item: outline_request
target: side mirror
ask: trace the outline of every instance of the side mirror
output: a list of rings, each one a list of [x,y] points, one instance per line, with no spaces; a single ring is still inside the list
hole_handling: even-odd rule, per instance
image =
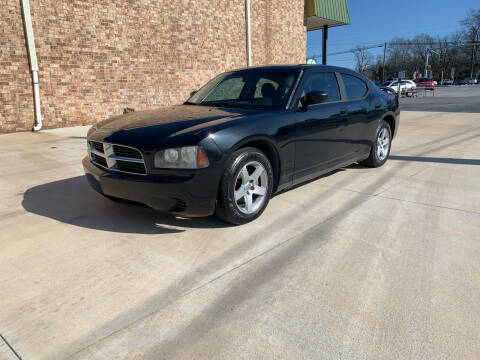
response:
[[[306,106],[324,103],[327,101],[328,97],[327,93],[323,92],[313,91],[308,93],[305,97],[304,101],[302,102],[304,106]]]
[[[195,90],[190,92],[190,97],[194,95],[196,93],[197,93],[198,90]]]
[[[383,92],[389,94],[396,94],[397,92],[396,93],[395,89],[388,87],[380,86],[379,89]]]

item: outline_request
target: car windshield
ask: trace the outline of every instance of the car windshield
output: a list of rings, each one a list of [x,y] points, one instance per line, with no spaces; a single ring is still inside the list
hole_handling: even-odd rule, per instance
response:
[[[239,71],[221,74],[214,78],[190,97],[186,104],[225,107],[260,108],[281,108],[286,106],[294,84],[299,74],[299,70],[252,70],[248,69]]]

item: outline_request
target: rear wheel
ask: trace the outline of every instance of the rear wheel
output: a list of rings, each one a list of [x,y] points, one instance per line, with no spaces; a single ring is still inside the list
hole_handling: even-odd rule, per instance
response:
[[[374,144],[372,145],[369,157],[363,162],[366,166],[373,167],[379,167],[383,165],[387,160],[390,152],[391,144],[391,130],[388,122],[382,121],[377,128],[375,140]]]
[[[216,215],[226,222],[236,224],[243,224],[253,220],[262,214],[268,203],[271,196],[273,185],[273,171],[270,162],[264,153],[255,148],[244,148],[235,152],[228,162],[226,168],[222,177],[219,192],[219,199],[216,210]]]

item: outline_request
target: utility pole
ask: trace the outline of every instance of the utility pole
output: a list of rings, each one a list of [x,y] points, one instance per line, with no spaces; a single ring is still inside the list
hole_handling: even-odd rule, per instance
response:
[[[382,82],[385,82],[385,68],[386,54],[386,50],[387,44],[385,41],[384,46],[383,58],[382,73]]]
[[[470,78],[473,78],[475,65],[476,59],[475,60],[476,48],[476,44],[474,44],[472,45],[471,56],[471,63],[470,74]]]
[[[430,49],[427,49],[426,59],[424,73],[424,77],[427,78],[428,76],[428,66],[430,53]]]
[[[444,74],[444,68],[443,59],[441,55],[441,53],[439,53],[439,60],[441,68],[441,83],[443,86]]]
[[[435,54],[438,55],[439,59],[440,62],[441,58],[441,53],[436,51],[432,49],[429,49],[428,52],[429,54],[430,52]],[[427,55],[427,69],[428,67],[428,53]],[[443,79],[443,68],[442,70],[442,81]]]
[[[324,25],[323,27],[322,36],[322,64],[325,65],[326,65],[327,61],[327,49],[328,31],[328,25]]]

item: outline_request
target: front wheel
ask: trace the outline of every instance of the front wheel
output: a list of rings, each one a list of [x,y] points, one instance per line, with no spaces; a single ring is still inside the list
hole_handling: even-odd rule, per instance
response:
[[[273,182],[273,171],[269,160],[263,152],[255,148],[242,148],[234,153],[228,162],[220,183],[219,196],[216,212],[218,217],[227,222],[234,224],[243,224],[251,221],[259,217],[266,207],[272,194]]]
[[[391,144],[391,130],[389,125],[386,121],[382,121],[377,128],[375,140],[374,144],[372,145],[369,157],[363,162],[366,166],[373,167],[379,167],[383,165],[387,160],[390,152]]]

